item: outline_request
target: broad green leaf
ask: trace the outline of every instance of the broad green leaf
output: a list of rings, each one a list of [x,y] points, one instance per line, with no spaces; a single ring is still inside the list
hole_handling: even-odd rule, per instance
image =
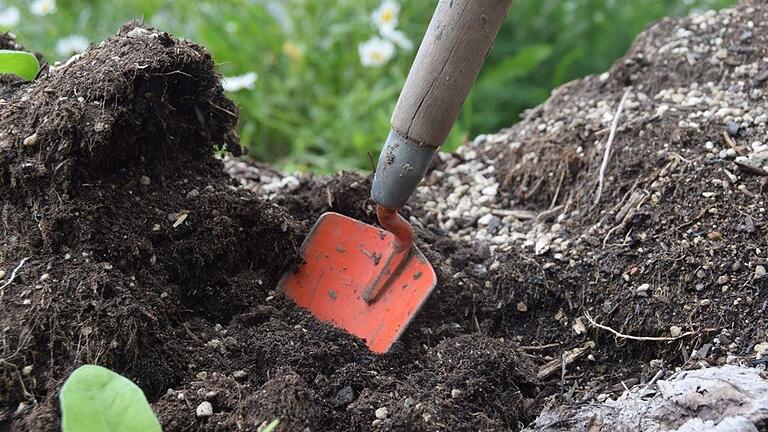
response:
[[[62,415],[62,432],[161,432],[161,427],[141,389],[130,380],[104,367],[93,365],[84,365],[74,371],[64,383],[59,396]]]
[[[5,73],[14,74],[27,80],[31,80],[35,78],[39,70],[39,64],[35,56],[28,52],[8,50],[0,50],[0,73]]]

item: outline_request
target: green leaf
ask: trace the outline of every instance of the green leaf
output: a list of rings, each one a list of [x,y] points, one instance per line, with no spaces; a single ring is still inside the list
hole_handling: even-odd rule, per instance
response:
[[[162,432],[161,427],[141,389],[130,380],[104,367],[93,365],[84,365],[74,371],[64,383],[59,396],[62,414],[62,432]]]
[[[0,50],[0,73],[5,73],[14,74],[27,80],[31,80],[35,78],[40,68],[39,64],[35,56],[28,52],[8,50]]]

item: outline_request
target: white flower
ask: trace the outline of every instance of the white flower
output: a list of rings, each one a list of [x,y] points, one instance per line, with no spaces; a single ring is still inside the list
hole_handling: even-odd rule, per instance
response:
[[[254,72],[249,72],[243,75],[228,77],[224,77],[221,82],[224,90],[228,92],[235,92],[244,89],[252,89],[258,77],[258,75]]]
[[[52,14],[56,12],[56,0],[36,0],[31,3],[30,8],[30,12],[35,15],[39,16],[43,16]]]
[[[0,12],[0,27],[4,27],[6,28],[15,26],[19,23],[20,19],[20,12],[18,8],[14,7],[10,7]]]
[[[398,15],[400,10],[400,6],[395,0],[383,0],[379,7],[372,12],[372,19],[374,23],[379,29],[382,32],[393,30],[397,27],[398,21]]]
[[[366,67],[378,67],[387,63],[393,56],[395,52],[395,47],[391,41],[381,38],[375,37],[367,41],[358,45],[358,49],[362,65]]]
[[[409,51],[413,49],[413,44],[411,40],[401,31],[395,29],[391,29],[385,30],[382,29],[381,34],[387,39],[391,41],[396,45],[402,49]]]
[[[58,40],[56,44],[56,53],[62,56],[68,56],[80,53],[86,50],[90,43],[86,37],[81,35],[75,34],[76,35],[71,35]]]

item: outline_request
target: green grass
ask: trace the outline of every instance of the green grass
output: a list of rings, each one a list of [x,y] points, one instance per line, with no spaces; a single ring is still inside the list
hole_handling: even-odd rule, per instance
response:
[[[415,53],[398,48],[394,57],[382,67],[362,67],[357,45],[379,34],[370,17],[380,0],[226,0],[214,1],[130,0],[100,1],[72,0],[58,4],[54,15],[32,16],[26,1],[6,1],[5,6],[16,5],[22,12],[21,22],[12,28],[22,44],[44,53],[48,59],[60,60],[67,56],[55,53],[57,40],[79,32],[94,42],[110,35],[125,20],[141,17],[149,24],[204,44],[212,53],[222,73],[228,77],[256,71],[258,77],[252,88],[230,93],[241,108],[240,134],[252,157],[290,169],[333,171],[343,168],[369,168],[368,151],[376,155],[388,131],[390,115]],[[654,19],[705,8],[719,8],[735,3],[731,0],[515,0],[484,69],[445,148],[452,149],[475,134],[494,131],[517,121],[520,112],[545,100],[555,86],[584,75],[601,72],[625,52],[635,35]],[[402,0],[398,27],[418,46],[437,0]]]

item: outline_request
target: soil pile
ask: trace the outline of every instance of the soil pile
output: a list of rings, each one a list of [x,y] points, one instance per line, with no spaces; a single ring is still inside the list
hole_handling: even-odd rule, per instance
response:
[[[732,9],[658,21],[639,36],[629,52],[604,74],[588,77],[557,89],[546,103],[530,111],[522,122],[495,135],[480,136],[454,154],[442,155],[408,207],[421,241],[442,254],[467,283],[465,290],[451,294],[443,281],[431,302],[432,307],[450,296],[460,296],[462,306],[452,311],[453,320],[464,329],[512,342],[523,356],[538,366],[544,394],[552,395],[557,404],[599,401],[621,394],[626,387],[667,376],[675,370],[729,364],[763,367],[768,358],[768,303],[766,197],[768,190],[768,111],[765,107],[768,78],[768,13],[760,2],[745,2]],[[338,183],[358,186],[363,179],[284,176],[263,167],[229,161],[228,169],[247,188],[265,193],[275,202],[291,207],[288,193],[330,203],[343,190]],[[607,144],[612,130],[614,137],[604,171],[600,198],[596,201]],[[367,208],[362,191],[353,210],[364,217]],[[559,361],[563,357],[569,365],[562,376]],[[613,127],[623,98],[623,109]]]
[[[57,388],[79,363],[96,362],[124,374],[144,387],[166,430],[254,430],[278,417],[284,430],[517,430],[534,419],[547,395],[557,404],[603,401],[634,385],[657,380],[675,369],[727,364],[761,366],[768,360],[768,293],[765,197],[768,190],[768,135],[765,86],[768,81],[768,10],[746,1],[734,9],[659,22],[640,35],[631,50],[607,72],[566,85],[512,129],[477,138],[454,154],[441,156],[406,210],[416,228],[419,246],[436,269],[439,286],[391,354],[373,357],[359,341],[312,318],[274,291],[279,276],[297,262],[297,246],[321,212],[333,210],[373,223],[369,178],[348,172],[327,178],[285,175],[267,166],[228,160],[229,178],[210,150],[225,144],[236,151],[236,108],[223,97],[210,57],[199,46],[129,24],[118,35],[33,82],[6,86],[0,119],[0,195],[2,214],[0,321],[2,325],[0,428],[15,430],[55,430]],[[214,405],[211,417],[196,417],[194,409],[205,400]]]
[[[337,188],[304,203],[291,196],[273,201],[236,186],[211,151],[216,147],[239,148],[233,131],[238,111],[223,95],[211,58],[200,46],[130,23],[115,36],[30,82],[6,85],[0,113],[0,201],[2,208],[0,319],[3,335],[0,354],[0,430],[57,430],[57,391],[71,370],[83,363],[96,363],[112,368],[140,384],[153,404],[166,431],[209,430],[254,430],[278,417],[283,430],[369,430],[374,423],[383,429],[458,430],[505,428],[533,420],[538,381],[528,364],[518,356],[513,342],[474,331],[466,295],[482,283],[458,271],[476,253],[465,247],[465,261],[446,260],[444,254],[462,248],[448,239],[433,249],[424,243],[425,252],[436,265],[442,288],[400,345],[388,356],[375,357],[356,339],[313,318],[273,291],[281,274],[298,263],[297,249],[318,213],[330,209],[367,218],[368,181],[348,173],[330,181]],[[195,408],[205,400],[213,405],[213,416],[197,417]]]

